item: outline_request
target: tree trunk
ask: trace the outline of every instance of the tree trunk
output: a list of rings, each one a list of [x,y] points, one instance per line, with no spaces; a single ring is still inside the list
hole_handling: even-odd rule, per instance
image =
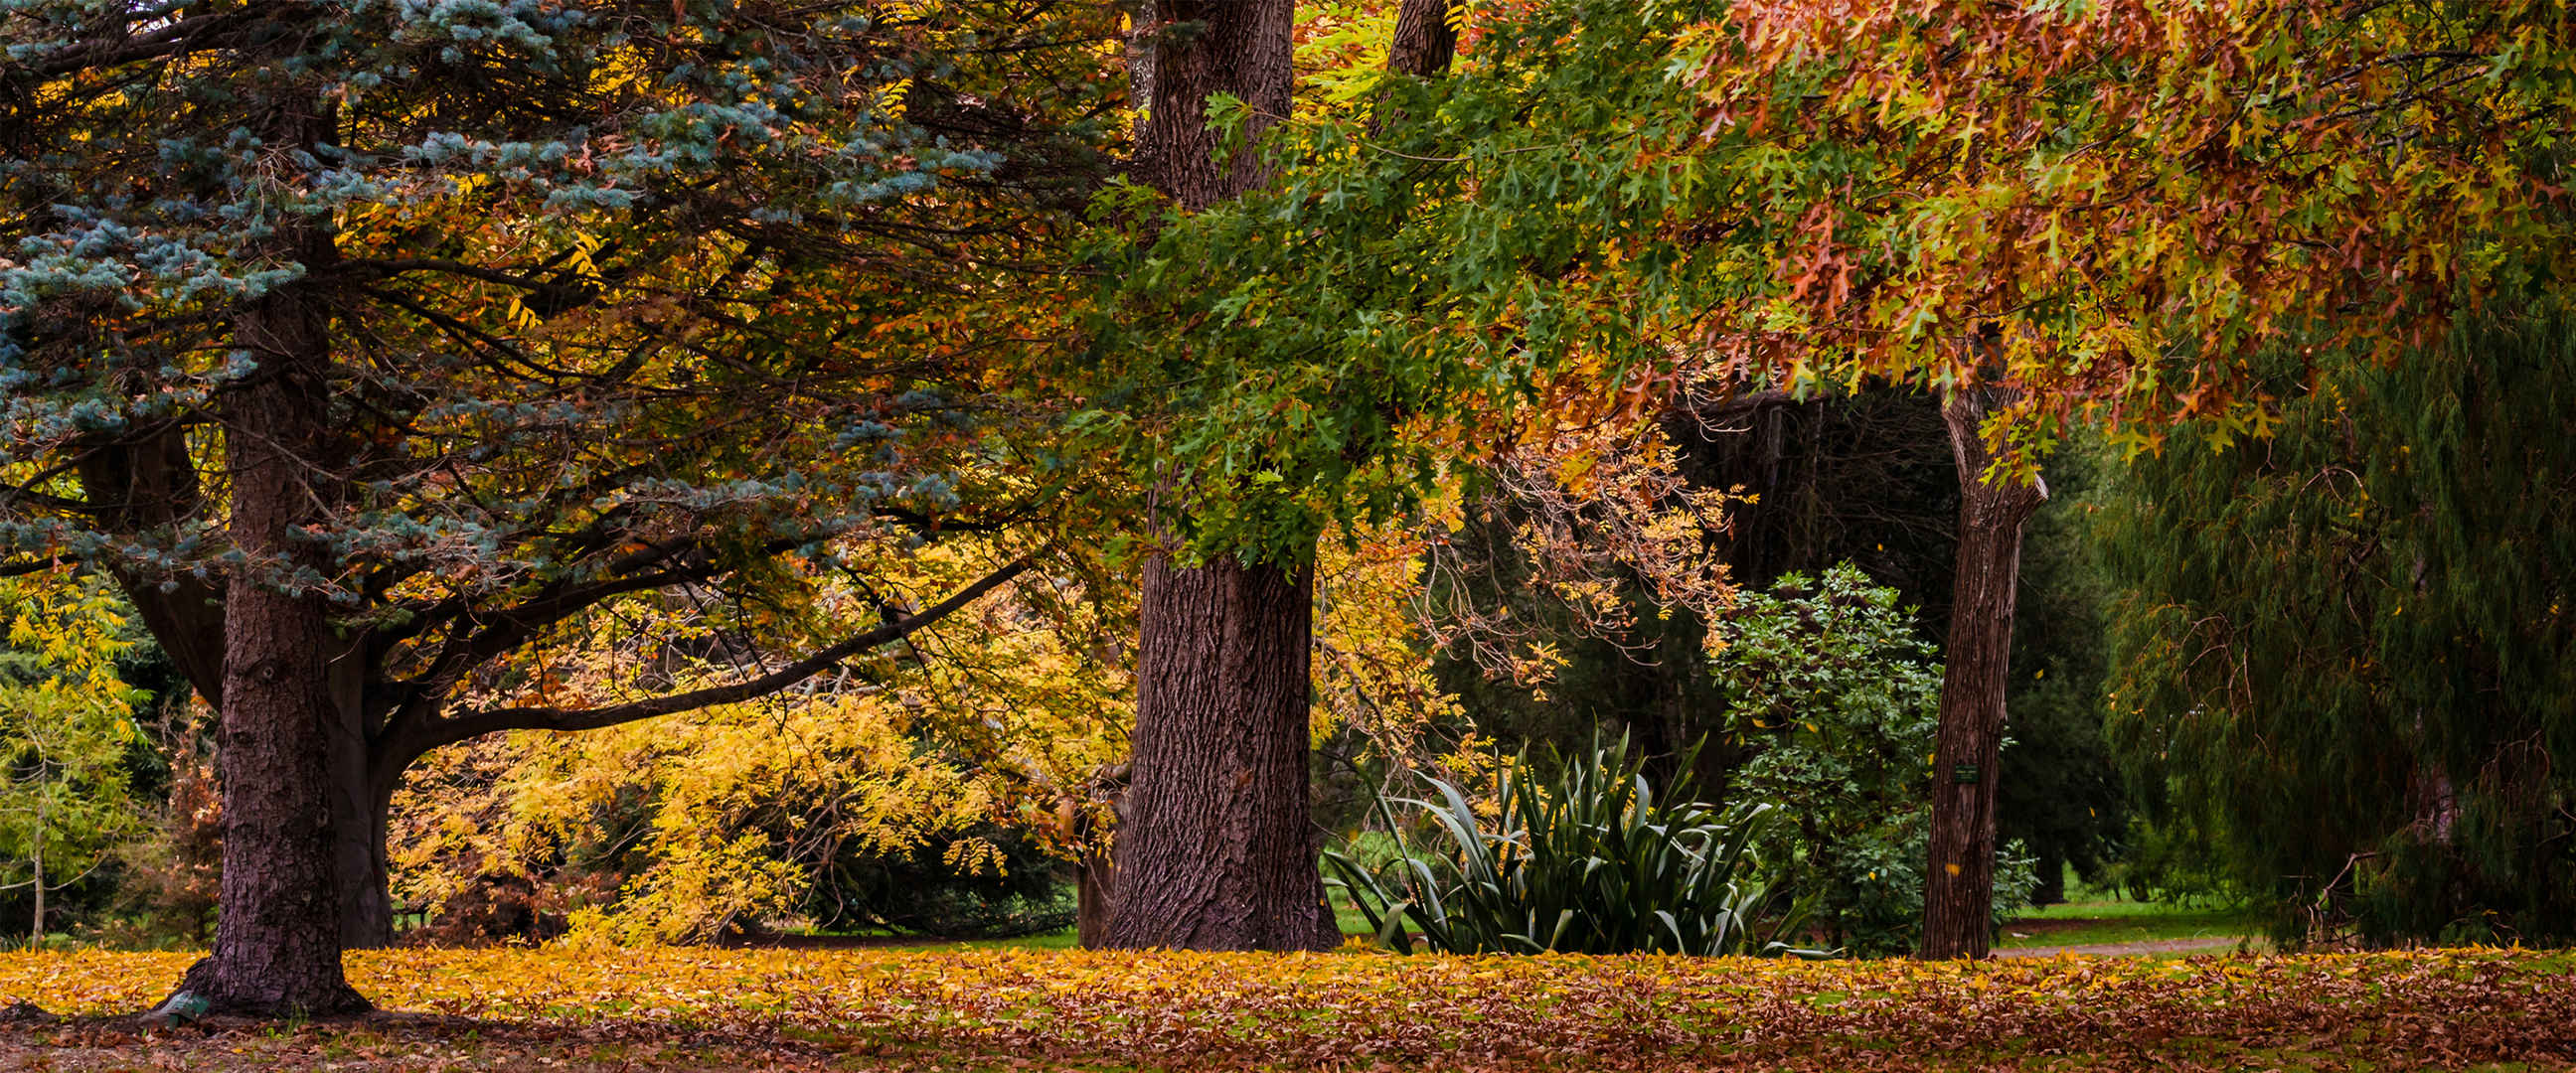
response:
[[[1142,604],[1133,777],[1108,872],[1091,869],[1088,904],[1107,908],[1105,929],[1083,928],[1085,945],[1211,949],[1326,949],[1340,942],[1339,928],[1323,896],[1308,789],[1313,558],[1311,547],[1292,565],[1225,561],[1184,568],[1160,557],[1148,563]],[[1243,136],[1250,141],[1291,109],[1294,0],[1157,0],[1143,95],[1151,99],[1139,162],[1141,175],[1185,209],[1202,209],[1258,188],[1270,178],[1257,153],[1238,152],[1218,163],[1218,136],[1205,125],[1205,99],[1232,93],[1253,109]],[[1389,65],[1401,73],[1429,76],[1447,68],[1456,47],[1445,0],[1403,0]]]
[[[1309,814],[1308,767],[1312,568],[1285,569],[1225,560],[1189,569],[1156,560],[1145,568],[1131,807],[1115,841],[1117,898],[1104,946],[1236,950],[1319,949],[1339,940],[1333,916],[1322,900],[1316,831]]]
[[[1324,911],[1308,799],[1311,566],[1246,565],[1229,560],[1183,568],[1160,556],[1147,565],[1142,599],[1133,776],[1113,851],[1114,897],[1101,946],[1215,949],[1308,949],[1330,944],[1333,919]],[[1255,109],[1245,135],[1251,139],[1290,109],[1293,77],[1293,0],[1160,0],[1155,4],[1149,112],[1139,162],[1140,174],[1185,209],[1204,209],[1262,185],[1268,176],[1256,153],[1236,153],[1220,164],[1218,136],[1205,123],[1205,101],[1216,93],[1234,94]]]
[[[1098,851],[1086,850],[1075,867],[1077,886],[1077,943],[1084,948],[1095,949],[1106,945],[1115,905],[1115,873],[1108,855]]]
[[[335,739],[343,732],[331,657],[346,645],[334,635],[327,599],[314,591],[324,559],[302,530],[327,521],[325,468],[344,461],[331,451],[329,316],[325,296],[299,280],[282,285],[235,314],[235,342],[255,360],[256,370],[231,389],[222,409],[226,461],[231,478],[230,538],[247,559],[228,580],[218,745],[224,807],[219,913],[212,953],[187,972],[180,993],[203,1002],[204,1012],[259,1016],[323,1016],[366,1011],[370,1006],[343,978],[338,847],[347,819],[332,799]],[[278,253],[310,267],[330,259],[331,237],[309,223],[282,223]],[[333,129],[327,116],[295,114],[283,124],[292,146],[324,143]]]
[[[45,935],[44,928],[46,913],[46,879],[43,853],[47,819],[46,802],[40,797],[33,836],[32,881],[33,910],[30,937],[30,950],[42,950]]]
[[[1979,431],[1984,418],[2006,398],[2000,388],[1974,387],[1961,390],[1943,409],[1962,492],[1956,574],[1935,753],[1932,826],[1926,879],[1923,958],[1980,958],[1988,955],[1991,939],[1998,751],[2003,728],[2022,526],[2045,495],[2044,486],[2006,478],[1995,484],[1984,479],[1991,457]]]
[[[2054,854],[2041,854],[2036,862],[2037,884],[2031,895],[2032,905],[2043,907],[2062,903],[2066,901],[2065,871],[2068,863],[2064,857]]]
[[[1388,51],[1387,69],[1397,73],[1430,78],[1446,71],[1454,57],[1457,41],[1450,0],[1403,0]]]
[[[1157,35],[1151,75],[1150,108],[1137,170],[1155,187],[1189,210],[1203,209],[1264,185],[1268,175],[1257,152],[1234,153],[1222,164],[1216,159],[1221,139],[1205,122],[1205,101],[1212,95],[1226,92],[1253,108],[1243,133],[1251,141],[1290,109],[1293,84],[1293,0],[1158,0],[1152,32]]]
[[[343,759],[335,753],[331,790],[333,834],[333,866],[338,885],[339,941],[344,948],[367,949],[390,945],[393,939],[393,916],[390,896],[387,845],[391,785],[400,775],[380,780],[364,769],[353,774],[339,766]]]
[[[400,770],[380,771],[371,743],[373,722],[365,706],[367,675],[374,669],[368,660],[369,634],[363,630],[349,630],[331,649],[329,686],[334,717],[329,726],[330,803],[333,814],[334,864],[338,887],[340,941],[344,948],[375,948],[391,944],[393,934],[386,845],[391,794],[401,775]]]

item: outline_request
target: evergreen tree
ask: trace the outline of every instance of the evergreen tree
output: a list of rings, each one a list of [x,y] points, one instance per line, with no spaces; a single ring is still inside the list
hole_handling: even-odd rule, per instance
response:
[[[2565,942],[2576,938],[2576,674],[2576,328],[2555,310],[2474,320],[2442,346],[2387,364],[2351,357],[2309,382],[2285,359],[2268,385],[2283,397],[2282,425],[2270,440],[2234,444],[2178,440],[2135,466],[2103,512],[2107,562],[2118,585],[2111,726],[2115,742],[2141,782],[2175,791],[2160,804],[2167,816],[2215,831],[2240,880],[2270,904],[2284,937],[2321,937],[2349,926],[2370,942],[2463,939]]]
[[[1000,402],[975,361],[993,342],[973,328],[1045,292],[1020,266],[1044,253],[1054,221],[1100,178],[1097,67],[1107,13],[1087,4],[911,3],[875,13],[757,2],[404,4],[362,0],[238,0],[141,6],[85,0],[0,1],[0,385],[0,571],[67,561],[116,579],[195,690],[216,707],[223,790],[223,905],[211,957],[191,971],[174,1009],[323,1014],[365,1007],[341,977],[339,949],[386,938],[384,810],[401,772],[426,749],[509,727],[582,730],[793,686],[1009,580],[1024,559],[923,610],[875,624],[799,622],[800,596],[850,542],[924,530],[975,501]],[[560,708],[520,656],[590,622],[615,601],[679,585],[712,595],[721,628],[801,648],[797,658],[723,685],[600,708]],[[457,711],[468,685],[519,700]]]

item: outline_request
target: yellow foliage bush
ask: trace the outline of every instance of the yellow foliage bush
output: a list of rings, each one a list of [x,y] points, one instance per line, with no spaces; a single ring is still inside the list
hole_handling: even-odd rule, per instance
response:
[[[396,897],[430,913],[492,874],[568,882],[602,872],[609,886],[570,899],[570,920],[586,940],[619,943],[696,941],[789,917],[810,891],[819,869],[844,852],[893,857],[944,841],[944,863],[961,874],[988,874],[1005,866],[1001,850],[973,834],[988,822],[1026,832],[1045,849],[1070,857],[1078,838],[1056,830],[1057,799],[1123,753],[1128,683],[1084,645],[1100,609],[1029,590],[1043,578],[918,633],[896,651],[873,654],[815,688],[582,733],[519,731],[425,757],[398,795],[391,851]],[[603,644],[557,657],[525,681],[554,695],[608,702],[634,678],[635,644]],[[708,629],[682,607],[656,621],[629,625],[625,637],[689,638]],[[930,590],[977,565],[942,550],[917,557],[922,589]],[[820,600],[817,611],[840,621],[864,621],[869,604],[843,591]],[[687,688],[728,672],[698,667],[669,688]]]

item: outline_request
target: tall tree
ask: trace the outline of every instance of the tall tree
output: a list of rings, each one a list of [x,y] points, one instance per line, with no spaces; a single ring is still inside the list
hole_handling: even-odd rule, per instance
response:
[[[1171,551],[1155,553],[1145,565],[1141,598],[1133,775],[1114,847],[1117,894],[1104,942],[1109,946],[1217,949],[1300,949],[1318,946],[1332,918],[1320,912],[1321,892],[1306,799],[1312,574],[1311,558],[1242,556],[1221,550],[1197,563],[1176,562]],[[1151,97],[1137,171],[1183,213],[1203,210],[1266,183],[1270,171],[1259,153],[1222,151],[1225,133],[1208,120],[1210,97],[1229,94],[1249,110],[1240,135],[1254,141],[1292,104],[1293,0],[1158,0],[1154,7]],[[1188,509],[1180,486],[1158,473],[1154,495],[1163,509]]]
[[[2042,8],[1975,0],[1739,6],[1689,39],[1686,78],[1699,87],[1711,160],[1756,164],[1788,177],[1764,206],[1799,226],[1768,251],[1779,286],[1750,288],[1711,318],[1710,340],[1740,363],[1789,377],[1891,375],[1942,388],[1967,495],[1943,718],[1935,880],[1959,883],[1927,900],[1926,955],[1983,956],[1993,841],[1994,740],[2001,732],[2016,553],[2043,454],[2068,419],[2102,420],[2131,448],[2159,443],[2162,425],[2206,414],[2217,436],[2261,434],[2272,416],[2248,374],[2248,356],[2266,342],[2348,330],[2386,346],[2435,332],[2457,294],[2525,285],[2564,257],[2553,131],[2576,75],[2568,15],[2553,5],[2298,4],[2267,0],[2196,4],[2135,0]],[[1731,208],[1703,215],[1713,229],[1742,215]]]
[[[801,621],[802,594],[850,542],[1013,520],[978,484],[1004,404],[971,358],[995,344],[963,327],[1037,286],[1018,266],[1045,248],[1051,219],[1099,177],[1084,114],[1099,13],[1089,5],[917,5],[885,20],[773,5],[395,7],[310,0],[138,8],[64,0],[9,0],[0,81],[0,219],[17,259],[0,261],[0,384],[7,392],[0,535],[11,572],[64,560],[114,577],[219,720],[225,897],[212,951],[181,988],[218,1012],[326,1014],[365,1007],[341,976],[340,949],[386,938],[384,811],[400,773],[427,749],[506,728],[591,728],[775,692],[918,628],[1024,570],[1017,559],[921,610],[872,624]],[[802,654],[703,689],[584,709],[554,705],[535,653],[624,600],[678,588],[709,596],[721,628]],[[459,709],[470,688],[504,699]]]
[[[2259,435],[2272,419],[2244,373],[2249,347],[2337,328],[2391,343],[2435,329],[2456,294],[2524,286],[2565,268],[2553,131],[2576,75],[2568,15],[2542,0],[2483,5],[2457,19],[2431,5],[2135,0],[2033,8],[2000,0],[1646,6],[1567,0],[1497,6],[1459,79],[1378,138],[1362,123],[1315,116],[1272,129],[1273,157],[1301,162],[1277,184],[1167,230],[1126,274],[1131,288],[1191,284],[1167,299],[1187,341],[1136,349],[1129,397],[1157,396],[1197,416],[1146,439],[1197,477],[1187,528],[1202,548],[1293,547],[1317,514],[1401,510],[1412,484],[1479,437],[1536,412],[1567,423],[1661,406],[1690,378],[1802,394],[1875,376],[1934,390],[1954,403],[1959,451],[2008,508],[2069,420],[2103,421],[2123,446],[2152,447],[2170,422],[2210,414],[2220,435]],[[1964,804],[1984,816],[1997,779],[1983,760],[1999,711],[2020,509],[1997,509],[1977,544],[1978,600],[1954,617]],[[1993,829],[1971,815],[1959,824],[1962,875],[1982,875]],[[1945,953],[1978,954],[1982,923],[1926,921]],[[1987,892],[1971,889],[1940,911],[1958,916]],[[2492,256],[2537,243],[2553,252],[2537,259]]]
[[[2111,730],[2127,764],[2148,783],[2176,790],[2159,808],[2215,832],[2222,862],[2273,914],[2277,934],[2297,940],[2571,942],[2576,927],[2576,697],[2576,427],[2576,322],[2551,303],[2476,318],[2438,348],[2388,363],[2348,358],[2313,373],[2291,355],[2276,355],[2267,385],[2283,399],[2283,425],[2270,441],[2224,449],[2185,439],[2139,463],[2104,496],[2100,529],[2118,595]]]
[[[1315,539],[1310,532],[1273,549],[1201,548],[1196,564],[1181,565],[1168,550],[1148,560],[1142,596],[1133,777],[1116,843],[1116,909],[1102,938],[1107,946],[1218,949],[1328,948],[1340,938],[1315,865],[1317,838],[1308,799]],[[1258,153],[1225,150],[1228,136],[1252,140],[1292,109],[1294,4],[1290,0],[1164,1],[1156,5],[1149,117],[1138,170],[1183,212],[1201,211],[1271,180],[1269,161]],[[1399,11],[1388,60],[1391,71],[1419,76],[1445,70],[1455,46],[1446,0],[1406,0]],[[1231,130],[1210,122],[1207,105],[1216,94],[1228,94],[1247,111]],[[1189,509],[1176,479],[1158,473],[1156,491],[1166,509]]]
[[[2006,400],[1996,388],[1980,386],[1957,391],[1942,407],[1960,486],[1957,551],[1934,762],[1932,826],[1925,877],[1925,923],[1920,949],[1925,957],[1983,957],[1991,941],[2001,751],[2024,526],[2047,494],[2036,473],[2024,480],[1991,454],[1981,425]]]
[[[1153,699],[1165,670],[1152,617],[1176,590],[1148,588],[1135,783],[1126,796],[1112,943],[1313,945],[1331,939],[1313,861],[1303,765],[1310,684],[1304,643],[1285,639],[1288,615],[1301,615],[1318,533],[1359,531],[1414,509],[1453,461],[1487,452],[1535,407],[1579,427],[1605,413],[1633,426],[1652,393],[1631,391],[1623,370],[1665,355],[1636,331],[1628,306],[1640,295],[1594,291],[1557,305],[1550,269],[1580,274],[1593,258],[1616,259],[1641,247],[1648,267],[1672,265],[1638,233],[1624,193],[1608,185],[1642,144],[1695,128],[1686,116],[1659,115],[1651,132],[1609,137],[1572,154],[1554,151],[1565,109],[1607,124],[1637,99],[1678,96],[1640,47],[1639,19],[1670,25],[1673,13],[1587,5],[1549,13],[1488,52],[1493,72],[1434,80],[1406,72],[1327,70],[1310,105],[1286,113],[1238,95],[1192,116],[1225,132],[1267,131],[1259,143],[1207,142],[1265,162],[1272,181],[1188,213],[1144,212],[1121,259],[1112,310],[1092,344],[1114,369],[1082,425],[1110,431],[1161,499],[1165,541],[1223,574],[1270,563],[1276,574],[1168,619],[1197,629],[1201,673],[1261,678],[1277,694],[1226,709],[1230,687],[1192,688],[1194,734],[1240,756],[1247,712],[1264,712],[1264,775],[1224,758],[1155,770],[1170,707]],[[1456,7],[1420,0],[1383,23],[1387,62],[1437,69],[1460,51]],[[1246,869],[1218,817],[1252,814],[1225,788],[1228,775],[1266,795],[1258,813],[1297,831],[1255,842],[1266,863]],[[1169,6],[1204,24],[1165,30],[1167,42],[1237,38],[1220,23],[1254,18],[1259,4]],[[1154,64],[1158,125],[1179,63],[1194,62],[1168,43]],[[1286,673],[1218,662],[1230,650],[1282,656]],[[1273,609],[1282,629],[1248,630],[1228,607]],[[1489,214],[1478,189],[1497,182],[1524,195]],[[1206,797],[1157,791],[1153,779],[1185,777]],[[1250,926],[1252,900],[1283,919]],[[1168,901],[1142,892],[1167,884],[1180,895]]]

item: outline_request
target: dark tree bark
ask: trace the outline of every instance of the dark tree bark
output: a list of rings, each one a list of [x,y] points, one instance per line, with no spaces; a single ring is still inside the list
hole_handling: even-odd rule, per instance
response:
[[[385,773],[372,762],[365,747],[375,720],[364,704],[364,673],[371,666],[363,645],[335,640],[330,660],[329,696],[334,709],[328,777],[335,847],[333,858],[340,882],[342,944],[349,947],[381,947],[393,938],[385,837],[391,793],[400,772]],[[87,501],[98,504],[102,529],[139,535],[171,525],[206,508],[183,428],[173,424],[122,439],[101,441],[82,455],[79,468]],[[183,575],[169,579],[124,577],[121,586],[156,640],[190,684],[216,711],[223,709],[227,611],[223,587]]]
[[[1388,53],[1388,69],[1397,73],[1429,77],[1445,72],[1453,61],[1457,41],[1450,0],[1406,0],[1401,6]]]
[[[1085,949],[1098,949],[1107,944],[1116,902],[1115,873],[1108,855],[1099,851],[1086,851],[1074,869],[1077,888],[1076,919],[1077,943]]]
[[[1139,174],[1186,209],[1203,209],[1264,185],[1269,176],[1257,153],[1234,153],[1223,164],[1218,161],[1221,138],[1206,122],[1205,103],[1210,96],[1225,92],[1245,102],[1253,111],[1243,133],[1253,140],[1290,109],[1293,86],[1293,0],[1159,0],[1149,32],[1155,35],[1150,111],[1138,162]]]
[[[2066,901],[2065,871],[2068,863],[2064,856],[2044,853],[2039,855],[2036,862],[2037,884],[2031,895],[2032,904],[2043,907],[2062,903]]]
[[[1085,903],[1107,918],[1106,927],[1082,929],[1085,946],[1210,949],[1323,949],[1341,938],[1321,885],[1308,775],[1313,558],[1311,549],[1295,564],[1220,562],[1185,568],[1162,556],[1147,565],[1142,603],[1133,774],[1109,870],[1086,869]],[[1148,81],[1152,105],[1139,162],[1141,175],[1187,210],[1205,208],[1259,187],[1269,179],[1256,154],[1238,152],[1220,166],[1217,135],[1205,124],[1205,100],[1214,93],[1231,93],[1253,108],[1247,139],[1288,113],[1293,87],[1293,0],[1158,0]],[[1456,47],[1444,0],[1404,0],[1389,57],[1392,70],[1426,76],[1445,70]]]
[[[1312,568],[1220,561],[1189,568],[1160,556],[1147,565],[1143,590],[1133,776],[1113,851],[1113,877],[1099,877],[1098,900],[1109,910],[1099,945],[1126,948],[1310,949],[1337,939],[1323,899],[1306,786]],[[1138,163],[1141,175],[1185,209],[1204,209],[1262,185],[1268,175],[1256,153],[1240,152],[1218,162],[1219,137],[1206,123],[1205,102],[1214,93],[1234,94],[1254,110],[1245,137],[1255,138],[1291,106],[1294,0],[1159,0],[1155,8],[1149,118]]]
[[[233,488],[229,536],[248,561],[231,576],[226,593],[218,755],[223,782],[223,835],[219,917],[212,952],[188,971],[181,988],[214,1012],[258,1016],[323,1016],[366,1011],[370,1004],[344,981],[341,953],[341,879],[335,855],[346,819],[331,799],[333,757],[346,745],[332,656],[345,650],[330,621],[328,601],[312,587],[323,576],[324,556],[301,535],[326,519],[328,477],[320,468],[333,464],[330,400],[331,359],[327,296],[299,280],[280,286],[235,315],[235,341],[258,365],[224,402],[225,457]],[[307,266],[329,263],[330,235],[308,223],[289,223],[282,229],[280,252]],[[293,146],[323,143],[332,130],[328,116],[295,115],[286,124]]]
[[[1992,483],[1984,478],[1993,459],[1979,431],[1984,418],[2008,398],[2000,388],[1974,387],[1961,390],[1943,409],[1962,493],[1956,573],[1935,752],[1932,825],[1926,881],[1923,957],[1983,959],[1990,949],[1999,747],[2004,727],[2011,638],[2023,525],[2046,495],[2044,485],[2007,478]]]
[[[1157,560],[1145,568],[1133,779],[1126,818],[1115,839],[1117,897],[1104,946],[1233,950],[1315,950],[1338,940],[1333,915],[1324,903],[1308,797],[1308,741],[1312,570],[1222,561],[1188,569]]]
[[[401,769],[388,770],[372,763],[362,740],[351,750],[344,735],[335,734],[330,762],[334,869],[338,879],[339,940],[344,948],[361,949],[383,947],[393,942],[393,917],[389,886],[388,834],[392,793],[401,778]]]

